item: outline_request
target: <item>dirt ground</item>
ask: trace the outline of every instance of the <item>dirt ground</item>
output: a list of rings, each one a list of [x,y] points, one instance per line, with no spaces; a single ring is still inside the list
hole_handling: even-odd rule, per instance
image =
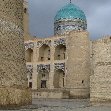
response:
[[[99,104],[92,106],[89,101],[89,100],[84,99],[80,100],[74,99],[34,99],[32,102],[33,105],[28,106],[25,108],[22,107],[21,109],[17,110],[7,110],[10,111],[111,111],[111,103],[107,104]],[[0,110],[0,111],[4,111],[5,110]]]

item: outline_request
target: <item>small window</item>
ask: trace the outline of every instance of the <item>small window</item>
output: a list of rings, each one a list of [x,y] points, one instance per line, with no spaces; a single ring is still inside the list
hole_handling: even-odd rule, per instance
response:
[[[41,83],[41,88],[46,88],[46,80],[42,80]]]
[[[24,9],[24,13],[27,13],[27,9],[25,7]]]
[[[47,59],[50,60],[50,58]]]
[[[58,59],[60,60],[60,55],[58,55]]]
[[[29,82],[29,88],[32,88],[32,82]]]
[[[50,48],[48,51],[48,55],[50,55]]]
[[[60,57],[60,55],[57,56]]]
[[[44,57],[41,57],[41,61],[45,60],[44,59]]]
[[[84,80],[82,80],[82,85],[84,82]]]

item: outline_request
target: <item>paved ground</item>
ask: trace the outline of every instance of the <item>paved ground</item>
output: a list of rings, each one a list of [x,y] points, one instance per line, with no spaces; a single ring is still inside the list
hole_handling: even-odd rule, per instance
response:
[[[33,105],[29,106],[28,105],[28,109],[12,110],[7,110],[10,111],[111,111],[111,104],[100,105],[92,106],[90,105],[89,100],[84,100],[86,99],[81,100],[71,99],[66,99],[62,100],[64,99],[59,100],[55,99],[57,100],[53,99],[34,99],[33,101]],[[0,110],[0,111],[4,111],[2,110]]]

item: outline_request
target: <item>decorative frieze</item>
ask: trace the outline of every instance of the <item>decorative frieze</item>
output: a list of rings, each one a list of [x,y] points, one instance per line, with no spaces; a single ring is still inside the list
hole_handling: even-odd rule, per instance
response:
[[[47,65],[42,64],[38,64],[40,65],[37,65],[37,72],[41,71],[42,70],[48,70],[46,71],[50,72],[50,64],[45,64]]]
[[[25,50],[29,49],[29,48],[33,50],[34,46],[34,42],[27,42],[29,43],[25,43]]]
[[[87,22],[83,20],[79,19],[70,19],[64,20],[66,19],[63,19],[56,21],[54,25],[54,34],[57,35],[62,35],[67,34],[73,30],[77,31],[78,30],[86,30],[87,28]]]
[[[60,70],[58,69],[65,71],[65,63],[56,63],[54,64],[55,70]]]
[[[46,46],[47,44],[50,48],[51,44],[51,40],[45,40],[43,41],[39,41],[37,42],[37,46],[38,48],[45,44]]]
[[[65,38],[62,38],[54,40],[54,45],[55,47],[62,44],[62,45],[66,45],[66,39]]]
[[[30,72],[32,75],[33,71],[33,65],[26,65],[27,71],[28,74]]]

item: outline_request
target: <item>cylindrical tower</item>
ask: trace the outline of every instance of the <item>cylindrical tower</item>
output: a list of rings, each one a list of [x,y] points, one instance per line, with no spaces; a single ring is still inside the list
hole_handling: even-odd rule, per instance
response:
[[[83,11],[77,6],[71,3],[70,3],[66,5],[58,11],[54,19],[54,34],[57,35],[63,35],[67,34],[71,31],[73,30],[77,31],[79,30],[83,31],[81,30],[86,30],[87,28],[87,24],[86,17]]]
[[[90,81],[90,44],[89,35],[87,31],[73,31],[75,32],[71,32],[67,38],[67,52],[68,56],[67,61],[67,66],[66,64],[67,69],[66,86],[66,88],[70,90],[70,97],[73,98],[88,98],[90,93],[89,90],[90,92],[90,83],[89,85]]]
[[[30,89],[27,88],[26,65],[25,62],[24,41],[23,38],[23,0],[2,0],[0,4],[0,107],[20,106],[23,105],[31,104],[31,93]]]
[[[89,80],[90,74],[90,49],[89,44],[90,40],[89,39],[89,35],[87,31],[87,20],[85,15],[83,11],[77,6],[71,3],[69,3],[59,10],[56,15],[54,21],[54,34],[57,35],[63,35],[67,34],[66,39],[66,50],[67,54],[66,71],[66,87],[64,87],[70,91],[70,97],[73,98],[87,98],[89,97],[90,85],[89,86],[90,78]]]

